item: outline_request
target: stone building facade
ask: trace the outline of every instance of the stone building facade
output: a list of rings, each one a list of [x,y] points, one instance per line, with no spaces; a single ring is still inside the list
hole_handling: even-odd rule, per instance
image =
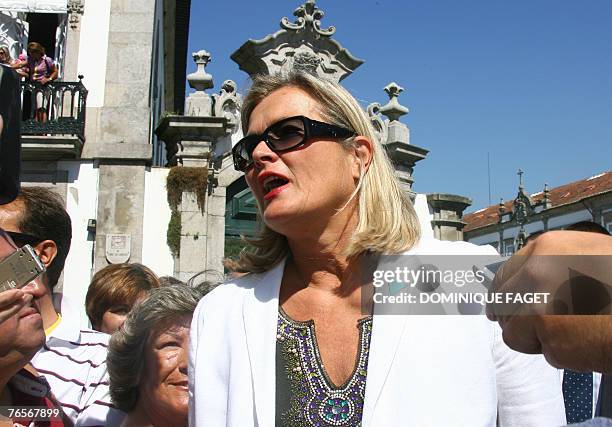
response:
[[[520,244],[521,224],[523,224],[524,238],[535,232],[561,229],[580,221],[593,221],[601,225],[612,233],[612,171],[607,171],[597,175],[550,189],[545,186],[543,191],[531,194],[526,192],[521,181],[517,197],[512,200],[502,201],[497,205],[490,206],[464,216],[463,220],[465,224],[464,233],[465,240],[479,245],[486,244],[492,245],[501,253],[507,255],[513,254]]]
[[[114,261],[144,262],[160,274],[172,273],[173,261],[169,254],[160,254],[154,249],[165,245],[165,235],[160,237],[168,223],[168,215],[164,216],[166,201],[163,193],[167,168],[156,168],[155,157],[165,157],[162,144],[157,141],[152,129],[164,111],[183,111],[184,104],[187,34],[189,23],[190,0],[16,0],[0,3],[0,43],[10,45],[14,57],[24,50],[28,42],[39,41],[60,68],[60,78],[44,88],[48,118],[44,123],[34,120],[26,106],[29,93],[38,89],[24,86],[24,109],[22,127],[22,185],[47,185],[62,196],[73,223],[72,246],[62,280],[63,292],[78,304],[83,301],[92,273]]]

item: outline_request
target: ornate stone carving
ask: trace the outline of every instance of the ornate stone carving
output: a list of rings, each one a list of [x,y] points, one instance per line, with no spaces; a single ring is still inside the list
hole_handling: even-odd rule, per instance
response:
[[[237,93],[237,86],[235,82],[231,80],[227,80],[223,82],[220,93],[213,95],[215,99],[214,115],[217,117],[224,117],[228,119],[227,129],[228,133],[233,133],[239,128],[240,118],[240,112],[242,104],[242,99],[241,95]]]
[[[315,0],[308,0],[305,4],[296,9],[294,14],[297,18],[295,23],[291,23],[286,17],[281,20],[281,30],[260,40],[249,40],[230,56],[239,65],[241,69],[250,75],[259,74],[267,74],[286,73],[296,69],[303,70],[324,78],[339,81],[351,74],[363,61],[355,57],[330,36],[336,31],[332,26],[326,29],[321,28],[320,20],[323,16],[323,12],[315,6]]]
[[[370,104],[367,108],[367,112],[373,127],[378,137],[380,142],[384,144],[387,140],[388,136],[388,129],[387,124],[380,113],[381,104],[376,102]]]
[[[333,35],[336,30],[334,26],[331,26],[326,29],[322,29],[320,20],[324,17],[324,12],[320,9],[316,7],[315,0],[307,0],[306,3],[298,7],[292,14],[297,18],[295,23],[291,23],[287,17],[283,17],[281,20],[280,25],[283,29],[297,32],[304,29],[314,31],[320,36],[329,37]]]
[[[297,52],[294,56],[294,69],[309,72],[307,73],[315,74],[318,67],[322,64],[323,60],[319,57],[312,53],[308,52]]]
[[[76,29],[80,21],[80,15],[84,15],[84,7],[83,0],[68,0],[67,7],[67,11],[69,18],[70,27],[73,29]]]

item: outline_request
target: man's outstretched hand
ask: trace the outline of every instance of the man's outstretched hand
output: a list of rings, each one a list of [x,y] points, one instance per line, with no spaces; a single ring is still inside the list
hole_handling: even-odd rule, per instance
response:
[[[612,373],[612,237],[601,234],[570,231],[551,231],[540,236],[510,258],[497,273],[489,291],[499,293],[546,293],[550,295],[547,304],[523,304],[510,311],[491,305],[487,305],[487,316],[492,320],[498,321],[503,331],[503,339],[512,349],[525,353],[542,353],[553,366],[578,370]]]

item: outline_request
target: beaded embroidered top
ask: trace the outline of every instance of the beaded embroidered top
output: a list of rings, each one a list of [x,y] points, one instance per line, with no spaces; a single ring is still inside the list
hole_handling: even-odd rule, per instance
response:
[[[370,343],[372,330],[372,316],[358,320],[359,336],[359,346],[355,368],[348,380],[340,387],[335,386],[328,376],[323,366],[315,334],[314,321],[301,322],[292,319],[280,308],[277,326],[276,367],[277,376],[276,411],[276,425],[286,427],[325,426],[360,426],[362,418]]]

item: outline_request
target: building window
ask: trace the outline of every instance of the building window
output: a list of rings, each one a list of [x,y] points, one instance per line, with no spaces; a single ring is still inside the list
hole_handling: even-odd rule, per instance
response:
[[[514,238],[504,239],[504,251],[503,255],[505,256],[509,256],[515,253],[515,243]]]

